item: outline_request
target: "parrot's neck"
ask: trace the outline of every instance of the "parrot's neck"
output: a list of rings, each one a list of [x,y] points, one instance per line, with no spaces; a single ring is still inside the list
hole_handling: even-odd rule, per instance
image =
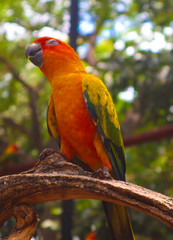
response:
[[[51,86],[55,78],[57,82],[58,77],[59,78],[66,78],[68,74],[73,74],[86,73],[86,72],[79,58],[75,52],[74,53],[73,55],[64,55],[63,58],[60,54],[59,57],[57,54],[50,59],[45,58],[44,61],[44,65],[41,69],[41,70],[49,81]]]

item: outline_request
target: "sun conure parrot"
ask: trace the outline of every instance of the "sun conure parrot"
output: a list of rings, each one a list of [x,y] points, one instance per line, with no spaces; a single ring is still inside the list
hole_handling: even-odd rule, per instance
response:
[[[60,152],[65,154],[69,161],[75,156],[90,167],[94,171],[104,167],[108,168],[112,176],[116,179],[125,181],[125,153],[119,124],[117,115],[113,101],[107,89],[101,80],[95,76],[86,72],[79,58],[73,49],[67,44],[57,39],[48,37],[43,37],[35,40],[26,50],[26,56],[32,63],[40,68],[50,83],[52,90],[48,106],[47,119],[48,130],[51,136],[55,138],[60,146]],[[104,206],[113,237],[114,240],[130,240],[135,238],[132,230],[128,211],[125,207],[106,202],[104,202]]]
[[[85,240],[96,240],[96,233],[94,232],[89,232],[85,238]]]
[[[16,144],[12,143],[11,143],[9,144],[8,144],[6,148],[4,150],[1,156],[0,157],[0,169],[2,169],[10,166],[14,164],[22,161],[21,154],[21,149],[19,149],[19,148]]]

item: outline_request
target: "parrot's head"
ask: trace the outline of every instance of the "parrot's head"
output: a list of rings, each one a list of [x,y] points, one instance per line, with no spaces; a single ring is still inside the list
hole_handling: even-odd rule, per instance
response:
[[[79,58],[73,49],[67,44],[57,39],[49,37],[42,37],[37,39],[36,39],[32,44],[28,46],[25,53],[27,58],[35,65],[38,66],[48,79],[50,81],[55,76],[65,74],[69,72],[81,71],[85,71],[81,63]]]

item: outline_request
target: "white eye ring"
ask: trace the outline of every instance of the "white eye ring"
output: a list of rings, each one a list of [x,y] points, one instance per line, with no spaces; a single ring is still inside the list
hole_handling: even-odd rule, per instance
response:
[[[49,39],[51,40],[46,41],[46,46],[56,46],[60,44],[57,40],[53,39]]]

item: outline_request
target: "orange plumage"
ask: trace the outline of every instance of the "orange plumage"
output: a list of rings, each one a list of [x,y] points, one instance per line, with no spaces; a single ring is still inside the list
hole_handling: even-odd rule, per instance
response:
[[[85,240],[96,240],[96,233],[94,232],[90,232],[90,234],[89,232],[85,238]]]
[[[50,48],[46,48],[44,44],[47,39],[46,37],[42,41],[43,56],[44,66],[40,69],[45,75],[49,81],[52,87],[52,92],[54,104],[56,106],[55,111],[57,121],[61,138],[61,147],[60,151],[65,154],[70,161],[74,155],[79,157],[83,161],[90,166],[91,169],[96,170],[104,165],[111,170],[112,168],[109,160],[107,156],[102,142],[95,125],[90,116],[85,103],[84,100],[82,88],[82,83],[83,77],[87,74],[85,70],[81,64],[79,59],[77,55],[73,55],[73,50],[66,44],[61,42],[62,50],[58,53],[54,51],[54,46],[50,51]]]

